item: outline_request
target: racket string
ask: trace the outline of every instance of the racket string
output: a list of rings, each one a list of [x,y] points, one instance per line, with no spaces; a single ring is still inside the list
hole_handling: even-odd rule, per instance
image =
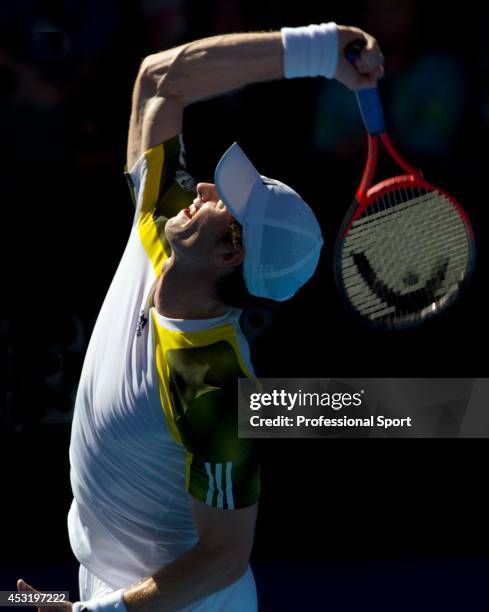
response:
[[[450,200],[442,193],[413,187],[387,191],[372,204],[353,224],[344,241],[341,262],[342,281],[350,302],[363,315],[371,319],[384,318],[397,322],[408,321],[422,316],[457,291],[467,272],[471,255],[470,243],[465,224]]]

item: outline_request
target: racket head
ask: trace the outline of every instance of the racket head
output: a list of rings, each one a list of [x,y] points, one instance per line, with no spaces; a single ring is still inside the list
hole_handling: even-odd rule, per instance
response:
[[[359,191],[343,222],[335,247],[334,264],[336,283],[345,304],[359,320],[377,329],[394,330],[412,327],[442,313],[456,300],[471,274],[475,263],[475,243],[473,231],[466,213],[452,195],[422,179],[421,175],[402,175],[381,182],[363,192]]]

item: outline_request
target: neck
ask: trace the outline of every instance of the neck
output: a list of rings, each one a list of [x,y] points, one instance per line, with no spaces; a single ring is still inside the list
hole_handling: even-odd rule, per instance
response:
[[[165,262],[162,273],[157,282],[153,299],[155,307],[158,313],[169,318],[184,319],[204,319],[222,316],[231,309],[220,302],[214,295],[214,289],[217,279],[209,271],[201,270],[191,270],[175,259],[173,255]]]

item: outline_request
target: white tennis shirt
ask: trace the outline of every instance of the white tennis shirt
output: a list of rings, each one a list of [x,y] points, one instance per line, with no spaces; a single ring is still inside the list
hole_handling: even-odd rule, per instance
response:
[[[167,254],[163,232],[165,216],[156,211],[156,206],[167,207],[168,218],[179,207],[188,206],[195,196],[175,182],[176,159],[180,156],[178,142],[174,139],[145,153],[130,172],[136,211],[128,242],[95,325],[84,362],[75,405],[70,448],[71,482],[74,498],[68,516],[69,539],[75,556],[87,570],[114,590],[127,587],[152,574],[196,543],[197,537],[189,508],[189,493],[213,506],[231,509],[255,503],[259,490],[259,470],[248,441],[239,441],[230,420],[226,428],[234,450],[220,455],[222,432],[218,441],[208,443],[212,426],[197,431],[193,417],[208,408],[214,417],[227,408],[226,415],[234,415],[237,406],[224,406],[222,399],[231,395],[215,395],[220,383],[210,379],[219,362],[234,363],[235,369],[220,375],[223,389],[238,370],[242,376],[253,376],[248,346],[239,326],[240,311],[234,310],[219,318],[196,321],[175,320],[160,316],[152,306],[151,298],[158,272]],[[240,580],[185,610],[256,610],[256,594],[250,569]],[[203,394],[209,399],[205,406],[200,401]]]

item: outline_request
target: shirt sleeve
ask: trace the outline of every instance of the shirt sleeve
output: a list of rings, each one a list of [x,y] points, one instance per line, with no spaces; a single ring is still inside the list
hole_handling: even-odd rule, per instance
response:
[[[234,509],[250,506],[258,500],[260,489],[260,468],[253,441],[249,439],[240,439],[237,435],[237,420],[236,391],[231,396],[224,390],[214,390],[200,397],[197,405],[193,406],[189,415],[192,422],[200,420],[199,416],[205,414],[205,423],[198,427],[199,435],[193,440],[192,449],[188,459],[189,465],[187,488],[190,494],[202,502],[217,508]]]
[[[135,210],[134,220],[136,224],[142,213],[154,213],[158,216],[169,218],[178,213],[183,208],[187,208],[195,196],[195,181],[186,171],[183,140],[181,136],[177,136],[144,152],[129,171],[125,170],[124,174],[128,183],[130,194]]]
[[[170,387],[174,412],[179,433],[187,453],[187,491],[200,501],[214,507],[231,510],[253,505],[258,499],[260,491],[260,464],[253,439],[238,438],[237,382],[239,377],[245,377],[233,348],[226,342],[222,341],[209,346],[168,351],[167,356],[170,368]]]

